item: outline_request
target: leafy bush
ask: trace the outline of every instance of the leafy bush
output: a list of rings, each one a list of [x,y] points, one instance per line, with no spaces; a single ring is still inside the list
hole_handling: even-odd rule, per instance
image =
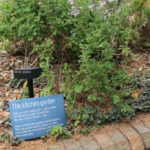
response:
[[[126,97],[128,97],[130,93],[128,86],[130,79],[121,65],[123,58],[131,55],[130,45],[134,45],[140,36],[139,30],[141,30],[144,25],[148,23],[149,5],[147,7],[148,0],[135,0],[111,1],[113,0],[100,1],[96,0],[93,2],[89,0],[80,1],[52,0],[53,1],[46,0],[42,1],[38,0],[11,0],[9,1],[3,1],[1,6],[0,23],[0,33],[1,37],[7,39],[11,44],[13,50],[19,50],[22,52],[30,52],[36,54],[40,57],[40,65],[44,70],[42,77],[48,80],[47,86],[42,90],[41,94],[45,95],[56,92],[64,92],[66,99],[68,119],[74,122],[75,126],[80,124],[85,125],[89,125],[96,121],[98,124],[115,120],[121,120],[121,118],[128,118],[134,114],[134,108],[126,102]],[[58,71],[55,75],[54,69],[56,64],[63,66],[59,71],[60,82],[58,84]]]

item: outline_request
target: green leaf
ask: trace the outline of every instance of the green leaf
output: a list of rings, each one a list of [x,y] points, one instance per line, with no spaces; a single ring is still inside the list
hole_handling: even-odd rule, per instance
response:
[[[75,87],[75,92],[77,93],[81,93],[83,89],[83,86],[78,84],[76,84]]]
[[[116,104],[120,103],[121,101],[120,97],[118,95],[114,95],[113,98],[113,103]]]

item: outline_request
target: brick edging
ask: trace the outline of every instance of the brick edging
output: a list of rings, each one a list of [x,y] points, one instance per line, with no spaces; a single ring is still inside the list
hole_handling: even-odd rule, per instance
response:
[[[74,139],[66,140],[65,140],[59,143],[53,144],[55,145],[47,145],[48,148],[45,150],[145,150],[150,149],[150,114],[146,116],[139,116],[138,119],[136,119],[130,123],[123,125],[119,125],[118,129],[112,130],[114,131],[109,131],[102,134],[98,134],[98,133],[94,135],[90,135],[86,137],[82,137],[78,140],[72,140]]]

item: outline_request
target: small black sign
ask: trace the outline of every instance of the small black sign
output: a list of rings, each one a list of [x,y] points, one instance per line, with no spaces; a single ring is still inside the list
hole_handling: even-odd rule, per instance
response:
[[[42,69],[38,67],[34,67],[36,68],[23,68],[14,70],[14,77],[18,79],[31,79],[39,77],[41,75]]]

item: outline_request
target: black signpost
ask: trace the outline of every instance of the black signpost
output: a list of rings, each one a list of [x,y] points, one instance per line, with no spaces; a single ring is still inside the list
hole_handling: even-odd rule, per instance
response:
[[[23,68],[14,70],[14,78],[19,79],[25,79],[29,82],[28,83],[29,97],[32,98],[34,97],[33,84],[33,79],[39,77],[41,75],[42,69],[38,67],[33,67],[35,68]]]

